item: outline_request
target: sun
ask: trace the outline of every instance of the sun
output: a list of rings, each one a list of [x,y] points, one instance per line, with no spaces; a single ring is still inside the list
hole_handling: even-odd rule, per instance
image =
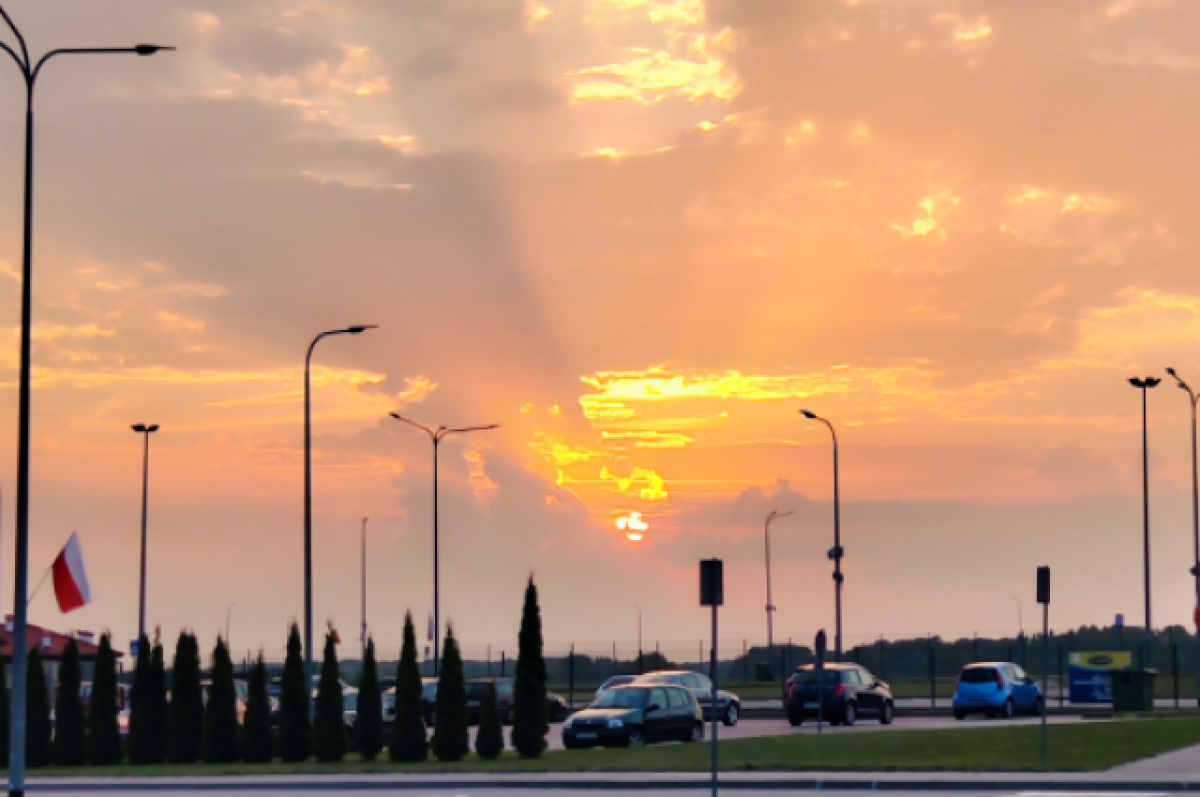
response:
[[[630,512],[627,516],[623,516],[617,519],[616,524],[617,528],[624,531],[627,539],[634,542],[639,542],[643,540],[646,532],[650,526],[643,520],[640,512]]]

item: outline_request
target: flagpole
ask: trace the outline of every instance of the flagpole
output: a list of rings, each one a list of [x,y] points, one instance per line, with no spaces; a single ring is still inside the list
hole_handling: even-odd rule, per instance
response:
[[[53,563],[47,570],[27,600],[27,605],[32,603],[32,602],[49,576],[53,569]]]

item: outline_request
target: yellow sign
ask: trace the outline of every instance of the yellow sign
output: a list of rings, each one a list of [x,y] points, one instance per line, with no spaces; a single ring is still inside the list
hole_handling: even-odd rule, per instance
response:
[[[1132,667],[1132,651],[1119,651],[1115,652],[1070,652],[1070,666],[1096,670],[1103,670],[1126,669]]]

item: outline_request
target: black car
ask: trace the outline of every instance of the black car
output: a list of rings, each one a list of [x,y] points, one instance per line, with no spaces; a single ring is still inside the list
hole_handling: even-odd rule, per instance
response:
[[[659,684],[681,686],[689,691],[703,710],[706,719],[712,719],[710,707],[712,692],[712,683],[708,676],[690,671],[672,670],[670,671],[659,671],[638,676],[632,684]],[[733,726],[737,724],[740,714],[740,698],[735,694],[720,689],[717,694],[717,716],[725,726]]]
[[[633,685],[614,688],[603,693],[587,708],[572,715],[563,726],[562,735],[564,748],[571,749],[599,746],[640,747],[645,744],[661,741],[698,741],[704,739],[704,723],[700,707],[687,689],[671,685]]]
[[[467,704],[468,724],[473,725],[479,724],[482,702],[489,684],[495,685],[496,693],[497,713],[502,725],[511,725],[514,690],[514,680],[510,678],[482,678],[467,681],[465,688]]]
[[[800,726],[805,718],[818,718],[818,710],[831,725],[853,725],[858,718],[870,717],[878,719],[881,724],[890,724],[894,718],[894,702],[888,685],[879,680],[863,667],[852,663],[827,663],[821,676],[822,682],[818,690],[818,674],[811,664],[799,667],[788,680],[786,705],[789,721],[792,726]]]

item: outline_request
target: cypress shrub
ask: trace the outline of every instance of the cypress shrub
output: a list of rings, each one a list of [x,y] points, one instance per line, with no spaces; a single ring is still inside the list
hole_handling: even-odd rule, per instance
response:
[[[522,758],[537,758],[546,750],[546,735],[549,731],[546,715],[546,692],[547,672],[544,657],[540,612],[536,587],[531,576],[526,589],[519,638],[519,648],[514,687],[512,744]]]
[[[155,763],[150,752],[154,742],[153,737],[157,731],[154,725],[152,698],[151,648],[148,639],[143,635],[138,640],[134,682],[130,694],[130,734],[129,739],[130,759],[132,764],[144,764]]]
[[[10,711],[10,698],[5,661],[0,655],[0,761],[9,761],[9,739],[11,718]]]
[[[149,679],[145,697],[149,711],[151,734],[145,749],[147,756],[146,763],[159,764],[166,760],[170,722],[170,710],[167,698],[165,663],[165,654],[157,629],[155,642],[151,651]]]
[[[99,765],[110,765],[122,763],[123,752],[118,724],[118,714],[120,710],[115,652],[112,647],[110,633],[103,633],[94,668],[89,718],[92,763]]]
[[[355,748],[364,761],[373,761],[379,754],[383,743],[382,702],[377,673],[377,666],[373,639],[368,638],[364,655],[363,668],[357,700],[357,714],[355,724]]]
[[[238,733],[237,698],[233,678],[233,666],[225,641],[218,637],[212,656],[211,677],[205,709],[204,732],[204,759],[210,763],[229,763],[237,761],[239,744]]]
[[[79,649],[74,638],[68,641],[60,668],[58,692],[55,701],[55,728],[53,745],[54,761],[59,766],[74,766],[86,763],[86,726],[81,697],[81,665]]]
[[[311,746],[310,703],[311,686],[306,675],[301,641],[298,626],[293,622],[289,632],[284,670],[282,676],[280,702],[280,750],[282,759],[286,762],[299,762],[309,759]]]
[[[273,757],[273,738],[270,714],[271,710],[267,687],[268,678],[266,666],[261,653],[252,668],[248,688],[248,702],[243,729],[243,759],[249,763],[270,763]]]
[[[29,768],[47,767],[52,761],[50,707],[47,683],[39,644],[29,653],[27,662],[26,703],[26,763]]]
[[[435,706],[436,713],[431,748],[438,761],[460,761],[469,751],[468,719],[462,659],[452,629],[448,628],[439,677]]]
[[[495,684],[488,684],[481,703],[480,720],[475,749],[480,758],[487,760],[493,760],[499,757],[504,750],[505,742],[502,725],[498,714],[496,689]]]
[[[406,612],[402,648],[396,674],[396,690],[395,721],[388,756],[395,762],[422,762],[428,758],[428,744],[422,699],[423,689],[417,658],[415,634],[411,612]]]
[[[315,733],[315,752],[319,761],[327,763],[342,761],[346,751],[346,732],[344,722],[344,702],[333,632],[328,632],[326,636],[319,688],[316,700]]]
[[[195,636],[185,631],[180,634],[175,653],[169,715],[169,758],[172,763],[190,764],[196,762],[200,757],[203,736],[204,712],[201,677],[199,647]]]

